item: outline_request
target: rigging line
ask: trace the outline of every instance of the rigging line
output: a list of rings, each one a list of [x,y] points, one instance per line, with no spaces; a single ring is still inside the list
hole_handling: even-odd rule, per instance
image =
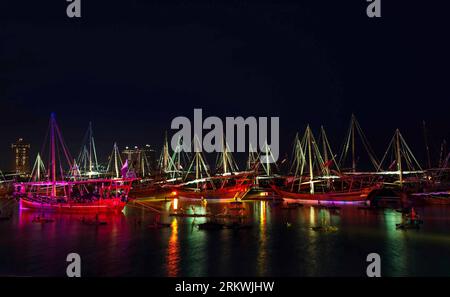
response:
[[[107,173],[109,173],[110,168],[113,158],[114,151],[114,147],[113,146],[113,150],[111,154],[109,155],[108,160],[108,164],[106,170]]]
[[[419,163],[412,152],[402,135],[400,132],[400,137],[401,141],[404,145],[406,148],[408,152],[411,156],[415,162],[418,167],[418,169],[422,171],[423,170]]]
[[[50,130],[51,124],[51,120],[49,120],[49,123],[47,128],[46,131],[44,138],[44,142],[42,143],[41,148],[40,154],[45,156],[45,154],[44,154],[46,149],[48,138],[48,137]]]
[[[193,163],[192,161],[189,165],[188,170],[187,170],[184,178],[183,181],[186,181],[191,171],[193,164]]]
[[[72,158],[70,155],[70,153],[67,146],[66,146],[60,130],[58,125],[57,125],[55,121],[55,126],[57,134],[59,141],[61,144],[63,152],[67,160],[69,167],[73,167],[72,166],[71,162]]]
[[[386,157],[389,152],[391,152],[391,145],[392,147],[394,140],[395,142],[395,133],[394,135],[391,139],[391,141],[390,141],[387,149],[382,159],[379,164],[379,168],[378,166],[377,171],[378,172],[380,171],[382,166],[384,163]]]
[[[335,157],[337,156],[335,155],[334,155],[332,150],[331,149],[330,143],[329,143],[328,139],[326,139],[328,147],[329,150],[332,156],[332,159],[335,165],[338,172],[340,172],[339,164],[337,163]]]
[[[370,144],[361,127],[358,121],[356,121],[356,125],[357,131],[361,138],[363,145],[364,146],[369,157],[375,168],[377,168],[379,162],[374,151],[370,145]]]
[[[61,179],[64,180],[65,178],[64,170],[63,169],[61,159],[59,148],[58,142],[56,142],[55,145],[56,155],[58,162],[60,173],[61,175]]]
[[[293,165],[295,165],[296,169],[295,167],[294,177],[296,176],[301,165],[305,165],[303,163],[303,151],[301,146],[299,142],[299,140],[297,140],[297,144],[295,146],[295,151],[296,149],[295,156],[295,157]]]
[[[426,125],[425,121],[423,121],[423,129],[424,139],[426,150],[428,166],[428,168],[431,168],[431,159],[429,146],[428,141]]]
[[[141,202],[139,202],[135,201],[134,204],[128,204],[128,206],[129,206],[146,210],[148,210],[159,213],[160,214],[162,214],[162,211],[159,210],[150,206],[146,205]],[[137,204],[138,206],[135,205]],[[139,206],[141,207],[138,207]]]
[[[298,137],[296,139],[297,143],[296,144],[296,168],[294,176],[294,181],[299,175],[300,182],[299,181],[298,191],[300,191],[301,179],[304,169],[306,158],[305,153],[302,148],[301,143]],[[294,184],[296,182],[293,182],[291,189],[293,190]],[[298,173],[300,169],[300,174],[298,174]]]
[[[33,180],[33,177],[35,173],[35,169],[38,162],[38,157],[37,157],[34,163],[31,173],[29,180],[29,182]],[[3,174],[2,172],[2,177],[4,178]],[[38,155],[39,157],[39,154]]]
[[[323,153],[326,155],[328,155],[328,151],[330,153],[331,157],[331,159],[335,165],[338,172],[340,171],[339,166],[336,162],[335,157],[331,148],[331,146],[328,140],[324,127],[322,125],[321,130],[321,137],[322,137],[325,144],[324,150],[328,150]],[[329,173],[329,168],[326,168],[327,172],[328,175]],[[326,161],[330,161],[328,160],[323,160]],[[319,141],[320,143],[320,140]]]
[[[92,135],[92,143],[94,156],[95,164],[95,171],[98,172],[98,163],[96,150],[94,138]]]
[[[353,128],[354,120],[354,115],[352,114],[350,125],[347,132],[346,137],[344,140],[343,150],[339,159],[339,164],[342,166],[344,162],[345,162],[347,157],[348,151],[350,145],[351,135],[353,131],[352,126]]]
[[[296,156],[297,152],[298,138],[298,131],[295,135],[293,145],[292,144],[291,159],[293,160],[290,168],[289,171],[290,172],[292,173],[292,170],[295,164]]]

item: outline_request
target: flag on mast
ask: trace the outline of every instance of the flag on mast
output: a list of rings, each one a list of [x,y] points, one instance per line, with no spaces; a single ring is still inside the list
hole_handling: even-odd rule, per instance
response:
[[[128,169],[128,160],[127,158],[121,169],[121,174],[123,178],[127,177]]]

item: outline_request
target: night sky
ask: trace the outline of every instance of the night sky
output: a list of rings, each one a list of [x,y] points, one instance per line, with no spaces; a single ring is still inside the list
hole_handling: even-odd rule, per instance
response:
[[[369,19],[366,14],[367,1],[205,1],[149,1],[145,0],[102,1],[82,0],[82,19],[69,19],[65,13],[67,2],[63,0],[36,0],[32,1],[2,0],[0,4],[0,169],[7,170],[12,166],[10,145],[19,136],[31,143],[34,155],[42,146],[50,112],[54,111],[73,156],[77,154],[89,121],[93,123],[100,159],[105,160],[115,140],[121,146],[150,144],[159,150],[165,130],[169,130],[171,119],[180,115],[193,118],[193,108],[203,108],[204,116],[280,116],[282,154],[290,152],[295,132],[303,132],[306,124],[310,123],[316,133],[323,123],[335,150],[341,146],[352,112],[356,115],[378,155],[382,155],[395,129],[399,127],[420,160],[424,155],[422,120],[426,120],[433,152],[437,157],[439,142],[450,135],[449,106],[449,77],[448,10],[425,1],[382,1],[382,19]]]

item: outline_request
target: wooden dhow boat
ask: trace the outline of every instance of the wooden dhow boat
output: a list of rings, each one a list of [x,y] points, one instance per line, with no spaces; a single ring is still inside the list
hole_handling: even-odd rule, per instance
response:
[[[14,184],[14,196],[20,200],[21,208],[55,211],[72,212],[121,212],[127,202],[130,189],[134,178],[112,178],[82,179],[78,180],[73,174],[75,167],[69,152],[63,140],[61,132],[56,122],[55,116],[53,113],[50,118],[49,131],[50,138],[49,143],[50,156],[48,164],[48,172],[43,172],[43,167],[41,163],[36,166],[31,178],[29,182],[20,182]],[[63,165],[68,165],[69,169],[65,171]],[[38,154],[38,161],[42,162]],[[121,169],[126,172],[126,167]],[[66,164],[61,163],[65,159]]]
[[[307,126],[305,133],[302,139],[296,136],[294,143],[292,170],[294,174],[285,178],[283,185],[273,184],[271,186],[274,191],[285,200],[294,200],[298,202],[310,203],[363,202],[367,201],[371,192],[379,188],[381,184],[374,182],[370,176],[351,176],[340,174],[339,169],[323,128],[321,130],[321,141],[324,152],[321,152],[309,126]],[[335,170],[330,169],[333,164],[337,167]]]
[[[272,186],[272,187],[276,193],[286,200],[294,200],[307,203],[310,202],[324,203],[331,202],[329,203],[342,202],[351,202],[355,203],[367,201],[371,192],[381,187],[377,185],[357,188],[350,188],[346,190],[342,189],[338,191],[336,190],[328,190],[321,192],[313,191],[315,192],[292,192],[276,186]]]
[[[238,201],[243,198],[250,188],[253,182],[249,177],[253,172],[239,172],[237,166],[232,157],[225,144],[218,163],[216,166],[216,175],[212,176],[209,172],[209,168],[201,152],[196,152],[187,171],[184,183],[172,186],[173,191],[178,198],[192,199],[227,200]]]
[[[125,206],[128,200],[128,195],[133,179],[90,179],[92,180],[79,181],[38,182],[15,183],[16,192],[14,193],[15,197],[20,199],[20,204],[21,208],[65,212],[121,212]]]

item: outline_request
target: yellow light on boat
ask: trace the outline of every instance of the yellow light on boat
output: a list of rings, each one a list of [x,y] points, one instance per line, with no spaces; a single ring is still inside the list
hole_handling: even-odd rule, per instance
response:
[[[259,195],[262,196],[267,196],[270,194],[267,192],[260,192]]]
[[[178,199],[174,199],[173,202],[173,209],[176,210],[178,209]]]
[[[176,196],[177,195],[177,191],[173,191],[171,192],[172,196]]]

